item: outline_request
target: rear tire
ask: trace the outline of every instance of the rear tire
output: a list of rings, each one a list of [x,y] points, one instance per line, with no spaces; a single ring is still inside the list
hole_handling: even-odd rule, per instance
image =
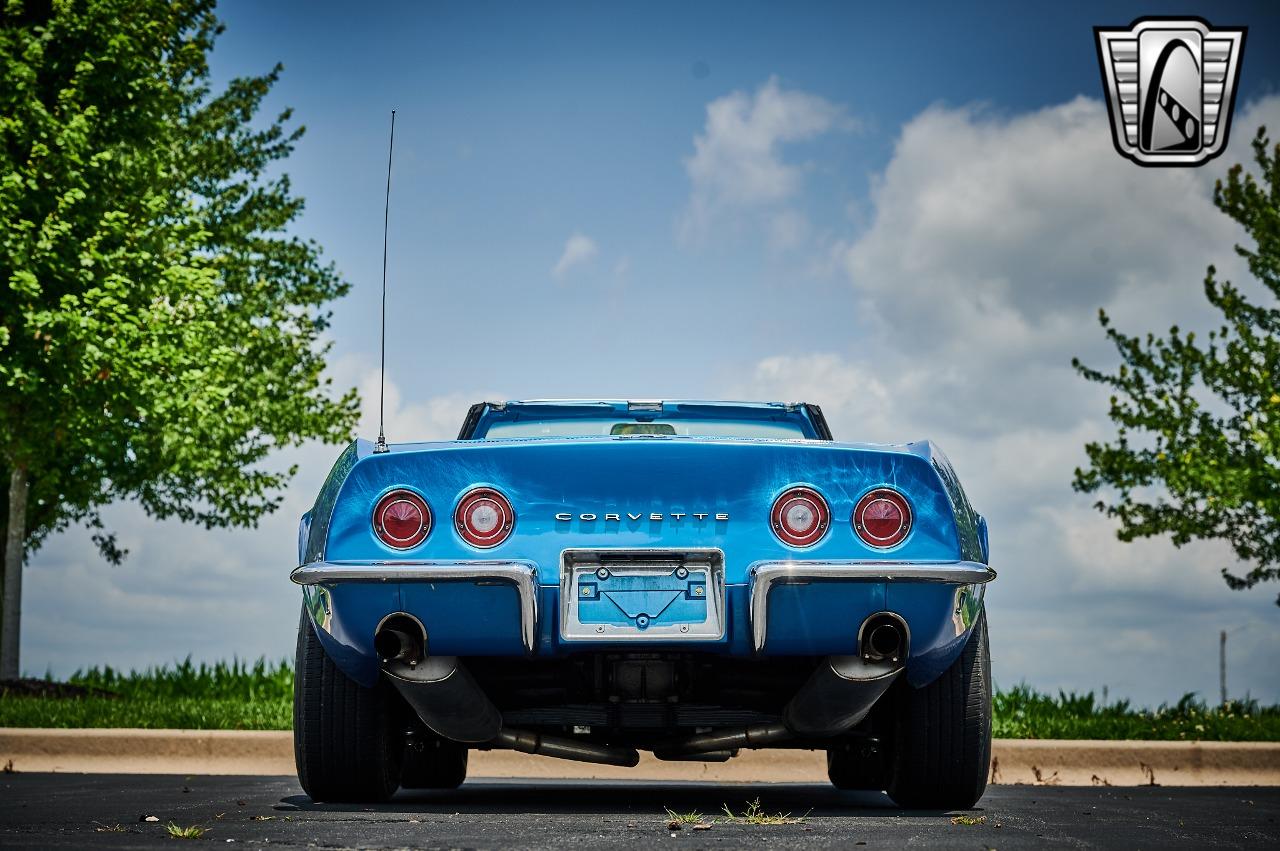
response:
[[[837,748],[828,748],[827,753],[827,765],[830,782],[838,789],[845,791],[883,790],[887,782],[881,752],[876,748],[865,745],[850,744]]]
[[[304,609],[300,619],[295,667],[294,718],[295,758],[299,780],[305,792],[315,801],[360,803],[387,801],[398,788],[404,739],[395,720],[397,706],[389,686],[380,680],[373,689],[363,687],[345,675],[326,654]]]
[[[411,735],[405,749],[401,785],[408,789],[455,789],[466,780],[469,750],[464,744],[441,738],[424,731],[417,735]]]
[[[890,797],[903,808],[970,809],[985,792],[991,757],[991,696],[990,663],[985,612],[981,614],[961,655],[940,678],[918,690],[903,682],[897,687],[892,765],[887,791]]]

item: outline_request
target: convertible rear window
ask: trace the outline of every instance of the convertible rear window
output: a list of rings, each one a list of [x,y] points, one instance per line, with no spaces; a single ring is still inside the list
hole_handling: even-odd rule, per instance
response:
[[[717,419],[688,419],[668,421],[619,421],[616,417],[596,419],[576,417],[572,418],[543,418],[492,422],[485,434],[476,436],[483,438],[624,436],[675,436],[786,439],[805,439],[807,435],[799,423],[778,421]]]
[[[676,435],[675,427],[669,423],[641,422],[633,423],[615,423],[610,430],[610,435],[616,436],[621,435],[652,434],[663,435]]]

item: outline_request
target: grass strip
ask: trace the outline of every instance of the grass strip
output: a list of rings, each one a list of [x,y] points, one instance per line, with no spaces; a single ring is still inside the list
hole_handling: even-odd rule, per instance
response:
[[[124,674],[107,667],[78,672],[68,681],[83,691],[83,696],[60,696],[59,689],[24,688],[0,688],[0,727],[285,730],[291,729],[293,673],[289,662],[233,662],[196,665],[189,661]],[[993,699],[993,733],[998,738],[1031,739],[1280,741],[1280,706],[1261,706],[1254,700],[1232,701],[1223,707],[1209,706],[1189,693],[1177,702],[1150,709],[1133,707],[1129,701],[1098,702],[1092,693],[1049,695],[1023,685],[996,692]]]
[[[226,730],[287,730],[292,728],[292,700],[242,700],[187,698],[165,699],[129,698],[115,699],[96,697],[74,698],[23,697],[0,697],[0,727],[69,728],[128,728]]]
[[[1024,684],[1005,691],[997,691],[993,696],[993,735],[999,738],[1026,739],[1151,740],[1220,741],[1280,741],[1280,706],[1261,706],[1254,700],[1229,701],[1225,706],[1209,706],[1192,694],[1185,695],[1175,704],[1163,704],[1153,710],[1133,707],[1127,699],[1101,705],[1092,694],[1060,693],[1054,696],[1039,692]]]

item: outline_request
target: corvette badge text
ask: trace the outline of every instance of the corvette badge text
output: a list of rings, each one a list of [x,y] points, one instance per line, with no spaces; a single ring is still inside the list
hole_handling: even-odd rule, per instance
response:
[[[623,513],[581,513],[576,515],[578,521],[587,523],[599,521],[608,522],[623,522],[623,517],[630,521],[636,522],[646,519],[653,522],[661,522],[665,520],[680,522],[686,518],[691,518],[691,522],[704,522],[710,517],[716,522],[724,522],[729,520],[729,513],[685,512],[672,512],[668,513],[646,512],[637,513],[625,512]],[[571,522],[575,518],[575,514],[568,512],[554,514],[555,520],[559,522]]]
[[[1146,17],[1133,22],[1127,29],[1094,27],[1101,73],[1108,102],[1113,141],[1118,153],[1143,166],[1198,166],[1221,154],[1226,147],[1246,34],[1246,27],[1212,27],[1200,18]]]

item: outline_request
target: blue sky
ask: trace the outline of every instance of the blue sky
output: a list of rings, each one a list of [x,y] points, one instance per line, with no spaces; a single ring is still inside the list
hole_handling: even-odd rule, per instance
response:
[[[817,228],[848,236],[864,223],[869,187],[890,156],[900,126],[932,104],[982,104],[996,113],[1020,112],[1101,92],[1090,26],[1125,23],[1151,7],[1131,4],[1072,4],[1071,10],[1011,3],[958,12],[951,3],[920,4],[908,15],[887,4],[371,4],[354,17],[347,4],[230,3],[221,10],[228,26],[213,63],[220,75],[252,73],[281,60],[286,69],[271,106],[293,106],[309,133],[288,168],[309,205],[302,229],[319,240],[357,288],[340,307],[334,329],[339,351],[368,351],[368,333],[375,325],[387,112],[399,109],[391,239],[392,351],[413,338],[414,369],[394,371],[405,392],[419,395],[500,382],[519,392],[704,394],[777,347],[779,326],[804,327],[811,338],[845,340],[860,326],[853,292],[838,281],[816,280],[787,256],[753,250],[758,234],[729,227],[693,245],[674,238],[691,188],[683,166],[710,101],[735,91],[754,91],[773,76],[784,89],[812,93],[846,109],[854,127],[790,145],[786,158],[807,165],[801,206]],[[1253,26],[1242,88],[1246,94],[1280,90],[1280,62],[1262,46],[1280,41],[1280,14],[1257,5],[1217,10],[1213,19]],[[557,287],[548,274],[572,232],[586,233],[599,247],[596,261]],[[523,352],[517,373],[504,346],[473,346],[477,334],[505,338],[536,334],[538,349]],[[662,345],[646,345],[643,358],[616,331],[620,321],[639,329],[662,327]],[[743,332],[704,343],[707,317]],[[823,310],[794,295],[794,287],[821,288]],[[557,324],[574,324],[579,334],[539,333]],[[625,287],[611,274],[625,257]],[[1172,3],[1169,14],[1197,7]]]
[[[1241,234],[1210,206],[1213,179],[1247,155],[1246,142],[1260,122],[1280,130],[1280,12],[1268,3],[1048,4],[728,4],[362,4],[227,2],[220,11],[227,27],[212,58],[216,80],[286,66],[267,110],[290,108],[309,130],[285,168],[308,206],[296,230],[319,242],[355,288],[335,307],[333,377],[365,392],[364,437],[375,433],[377,308],[388,110],[398,110],[390,247],[389,439],[449,438],[469,402],[484,396],[739,397],[806,399],[824,405],[839,439],[896,441],[932,437],[946,449],[991,526],[997,581],[989,597],[997,681],[1110,692],[1150,703],[1216,689],[1217,629],[1231,629],[1232,691],[1280,701],[1280,615],[1272,588],[1230,593],[1216,573],[1231,555],[1216,545],[1123,544],[1069,483],[1086,441],[1106,436],[1105,397],[1071,373],[1073,354],[1103,367],[1113,360],[1094,318],[1101,305],[1134,331],[1209,322],[1199,284],[1208,262],[1244,281],[1229,247]],[[62,673],[93,663],[142,666],[192,654],[196,659],[290,654],[298,595],[287,581],[297,516],[308,507],[336,449],[310,446],[280,456],[302,468],[281,512],[252,531],[206,532],[146,519],[134,505],[115,506],[107,515],[133,553],[120,569],[99,564],[83,531],[59,535],[34,558],[27,575],[24,667]],[[1230,151],[1203,169],[1144,170],[1117,156],[1110,142],[1091,28],[1151,14],[1204,14],[1213,24],[1250,26]]]

